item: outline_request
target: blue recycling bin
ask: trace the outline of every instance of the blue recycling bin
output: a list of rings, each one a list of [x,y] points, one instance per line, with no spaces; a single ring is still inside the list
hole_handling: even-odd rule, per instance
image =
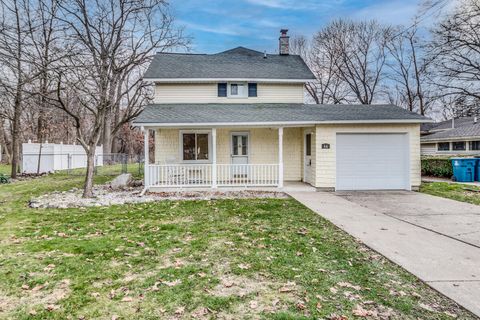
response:
[[[475,171],[477,163],[477,159],[471,158],[452,158],[453,176],[453,180],[460,182],[473,182],[475,178]]]
[[[476,181],[480,181],[480,157],[476,156],[478,157],[475,157],[476,162],[475,166],[475,170],[474,179]]]

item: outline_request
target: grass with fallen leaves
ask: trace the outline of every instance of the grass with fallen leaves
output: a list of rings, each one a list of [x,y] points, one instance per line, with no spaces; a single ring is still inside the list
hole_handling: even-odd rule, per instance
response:
[[[474,185],[460,184],[456,183],[438,182],[430,182],[426,183],[422,183],[420,188],[420,192],[426,193],[432,195],[451,199],[470,203],[480,205],[480,187]]]
[[[160,202],[147,204],[81,209],[28,209],[28,200],[43,193],[81,186],[81,177],[50,175],[45,177],[0,186],[0,318],[21,319],[250,319],[348,319],[365,317],[383,319],[473,319],[473,316],[419,281],[413,276],[362,245],[327,221],[292,199],[282,200],[276,199]],[[107,177],[96,177],[97,183],[107,181]]]
[[[10,175],[11,171],[11,166],[9,165],[4,164],[0,163],[0,174],[3,174]]]

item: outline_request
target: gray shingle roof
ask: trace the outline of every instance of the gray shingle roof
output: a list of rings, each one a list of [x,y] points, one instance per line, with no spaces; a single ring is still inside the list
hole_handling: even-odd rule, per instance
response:
[[[215,54],[182,54],[162,53],[156,54],[152,62],[144,75],[144,79],[254,79],[287,79],[291,80],[308,79],[314,79],[314,76],[301,57],[297,55],[275,55],[267,54],[265,59],[263,53],[245,48],[239,47],[227,51]]]
[[[451,129],[452,127],[452,119],[436,123],[431,123],[429,127],[425,127],[426,131],[431,131],[442,130]],[[469,126],[474,124],[474,119],[475,117],[471,116],[473,117],[463,117],[454,119],[454,127],[457,128],[464,126]]]
[[[421,140],[422,142],[427,141],[447,140],[451,139],[471,137],[480,137],[480,123],[476,123],[478,124],[463,125],[459,127],[453,129],[449,129],[442,131],[433,133],[422,137]]]
[[[180,124],[251,123],[286,123],[297,122],[308,123],[369,121],[402,122],[406,121],[417,122],[427,122],[432,120],[422,116],[393,105],[325,105],[303,104],[156,104],[148,105],[140,115],[132,122],[137,125],[146,124],[162,124],[169,125]]]

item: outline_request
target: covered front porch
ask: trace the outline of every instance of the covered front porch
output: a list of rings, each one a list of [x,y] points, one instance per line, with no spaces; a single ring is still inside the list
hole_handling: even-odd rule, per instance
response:
[[[145,187],[149,190],[158,190],[172,188],[284,188],[286,181],[291,187],[293,182],[310,182],[309,176],[311,172],[312,136],[313,127],[286,127],[282,126],[256,127],[240,127],[230,126],[226,127],[195,128],[187,127],[180,128],[162,127],[143,127],[145,135],[145,155],[150,151],[150,130],[155,131],[154,146],[154,157],[145,162]]]

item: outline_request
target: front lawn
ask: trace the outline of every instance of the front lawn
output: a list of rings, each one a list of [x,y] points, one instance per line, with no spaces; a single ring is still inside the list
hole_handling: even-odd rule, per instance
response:
[[[470,203],[480,205],[480,188],[476,186],[472,185],[462,184],[457,183],[437,182],[422,183],[420,188],[420,192],[426,193],[432,195],[451,199]]]
[[[383,319],[473,319],[476,318],[419,281],[415,277],[368,249],[334,226],[294,200],[236,200],[164,202],[103,208],[73,209],[29,209],[27,203],[29,198],[52,190],[65,190],[81,184],[81,177],[51,175],[41,178],[0,186],[0,318],[19,319],[245,319],[349,319],[366,316]],[[105,182],[107,177],[97,177],[97,182]]]
[[[4,164],[0,163],[0,174],[3,174],[10,175],[11,171],[11,166],[9,165]]]

